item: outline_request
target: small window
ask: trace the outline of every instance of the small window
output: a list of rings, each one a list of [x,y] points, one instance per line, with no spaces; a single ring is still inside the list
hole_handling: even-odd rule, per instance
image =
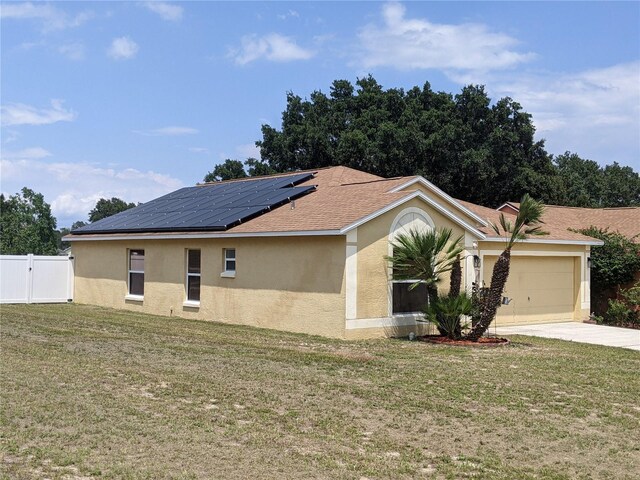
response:
[[[201,270],[201,250],[187,250],[187,277],[186,281],[187,299],[188,301],[199,302],[200,300]]]
[[[142,296],[144,295],[144,250],[129,250],[129,295]]]
[[[224,273],[235,273],[236,269],[236,249],[224,249]]]
[[[412,289],[409,288],[416,282],[412,281],[394,281],[392,285],[393,290],[392,295],[392,302],[393,314],[416,313],[421,313],[427,303],[427,292],[426,285],[421,284]]]

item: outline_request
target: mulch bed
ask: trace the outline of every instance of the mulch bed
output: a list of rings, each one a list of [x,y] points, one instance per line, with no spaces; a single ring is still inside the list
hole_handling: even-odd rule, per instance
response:
[[[508,339],[495,337],[482,337],[476,342],[468,340],[455,340],[439,335],[420,336],[418,340],[429,343],[447,345],[455,346],[478,347],[497,347],[507,345],[511,342]]]

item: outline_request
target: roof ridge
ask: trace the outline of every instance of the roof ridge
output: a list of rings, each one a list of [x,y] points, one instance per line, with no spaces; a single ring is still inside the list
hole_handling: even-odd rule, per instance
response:
[[[389,178],[382,178],[374,180],[359,182],[351,182],[338,185],[340,186],[362,185],[365,184],[378,183],[387,181],[391,181],[400,179],[406,177],[393,177]],[[384,192],[387,193],[389,192]]]
[[[258,179],[269,178],[283,177],[285,176],[311,172],[315,173],[322,170],[341,169],[345,169],[360,173],[364,173],[373,176],[378,177],[377,175],[366,172],[344,165],[333,165],[323,167],[300,170],[263,175],[251,176],[240,178],[216,181],[197,183],[196,186],[202,186],[217,185],[222,183],[226,183],[250,181]],[[391,180],[397,178],[404,178],[402,177],[396,177],[388,179],[379,176],[380,180]]]
[[[251,176],[240,178],[200,183],[198,183],[194,186],[202,187],[200,186],[206,186],[224,184],[249,181],[258,180],[266,178],[272,178],[281,177],[299,174],[304,173],[314,172],[334,167],[322,167],[320,168],[294,171],[263,175]]]
[[[635,206],[613,207],[584,207],[570,206],[560,205],[546,204],[543,206],[550,208],[556,208],[571,209],[592,211],[615,210],[633,210],[640,209],[640,206]]]

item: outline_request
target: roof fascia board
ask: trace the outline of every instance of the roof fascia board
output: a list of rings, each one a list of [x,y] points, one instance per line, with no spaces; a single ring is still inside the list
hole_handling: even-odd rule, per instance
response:
[[[150,240],[191,239],[213,239],[236,238],[275,237],[310,236],[334,236],[345,235],[339,230],[311,230],[307,231],[262,232],[232,233],[215,233],[181,234],[131,234],[127,235],[117,234],[74,235],[63,236],[63,240],[68,242],[81,241],[128,240]]]
[[[519,240],[515,243],[546,244],[571,245],[586,245],[599,246],[604,245],[604,242],[599,240],[572,240],[550,239],[541,239],[527,238],[529,239]],[[482,239],[482,241],[491,242],[499,242],[506,243],[507,239],[504,237],[489,237]]]
[[[396,193],[416,183],[419,183],[426,188],[430,190],[447,201],[466,214],[484,226],[488,226],[487,221],[459,203],[452,197],[421,176],[417,176],[417,177],[390,190],[390,193]]]
[[[346,233],[355,228],[415,198],[419,198],[434,208],[440,213],[452,220],[477,237],[477,238],[482,240],[486,238],[485,234],[484,234],[468,223],[420,191],[415,191],[410,193],[406,196],[372,213],[341,229],[341,233]]]
[[[517,211],[519,211],[519,209],[509,202],[505,202],[505,203],[501,205],[495,210],[500,211],[501,211],[501,209],[505,207],[509,207]]]

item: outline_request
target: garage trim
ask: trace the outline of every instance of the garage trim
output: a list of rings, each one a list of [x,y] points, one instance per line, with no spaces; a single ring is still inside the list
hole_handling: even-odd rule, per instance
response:
[[[587,266],[587,259],[590,252],[561,252],[539,251],[525,251],[511,250],[511,256],[534,256],[557,257],[566,257],[568,256],[580,258],[580,301],[582,310],[586,310],[590,309],[590,272]],[[484,256],[499,256],[504,250],[480,250],[481,261],[480,278],[484,278]]]

